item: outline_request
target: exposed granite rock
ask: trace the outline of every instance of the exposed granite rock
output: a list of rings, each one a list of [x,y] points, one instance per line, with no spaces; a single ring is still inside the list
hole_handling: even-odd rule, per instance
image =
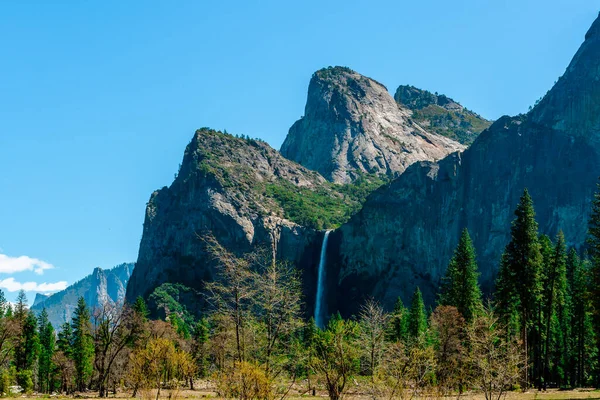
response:
[[[399,175],[413,162],[425,160],[438,160],[452,152],[464,149],[462,145],[450,139],[428,132],[410,118],[410,110],[396,104],[384,85],[344,67],[330,67],[316,72],[310,81],[305,115],[292,126],[281,148],[281,152],[285,157],[321,174],[330,181],[338,183],[351,183],[364,174],[386,175],[392,177]]]
[[[430,304],[463,227],[469,228],[477,251],[483,287],[490,292],[500,256],[509,239],[511,220],[520,195],[526,187],[532,196],[541,232],[553,236],[562,228],[569,245],[578,246],[584,244],[591,201],[600,169],[600,16],[586,35],[585,41],[562,77],[542,101],[527,115],[501,118],[479,136],[469,149],[462,153],[455,153],[438,162],[421,162],[412,166],[388,187],[383,187],[370,196],[361,212],[331,235],[331,247],[328,251],[331,271],[329,311],[340,310],[347,315],[353,314],[364,297],[372,295],[382,300],[389,309],[398,295],[407,302],[416,285],[420,286]]]
[[[33,303],[32,307],[34,307],[39,304],[45,301],[49,296],[49,295],[44,294],[40,293],[36,293],[36,296]]]
[[[48,296],[38,293],[31,309],[38,315],[45,307],[48,313],[50,322],[57,330],[63,323],[71,320],[73,311],[75,310],[79,298],[83,297],[91,310],[97,307],[107,304],[122,304],[125,298],[127,284],[134,268],[135,264],[131,263],[125,263],[108,270],[104,270],[100,268],[95,268],[92,274],[73,284],[61,291]]]
[[[153,193],[147,205],[143,233],[136,268],[127,288],[127,299],[132,302],[139,295],[146,298],[157,287],[164,283],[179,283],[202,292],[205,282],[215,279],[214,265],[200,236],[210,232],[226,248],[238,255],[251,251],[258,246],[273,248],[278,257],[302,265],[304,258],[311,257],[311,246],[323,235],[313,228],[301,226],[285,218],[286,211],[278,201],[269,195],[273,186],[302,193],[317,193],[326,198],[342,198],[322,176],[286,159],[262,141],[239,138],[204,128],[197,131],[187,147],[179,174],[171,185]]]
[[[431,132],[448,137],[461,143],[469,146],[483,130],[488,128],[492,122],[485,119],[479,115],[467,109],[457,102],[447,96],[419,89],[413,86],[401,85],[396,92],[394,98],[398,103],[406,107],[412,111],[412,118],[424,128]]]

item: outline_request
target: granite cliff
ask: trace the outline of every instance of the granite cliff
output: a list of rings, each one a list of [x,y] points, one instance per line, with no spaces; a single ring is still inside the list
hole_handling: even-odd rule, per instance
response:
[[[179,173],[171,185],[153,193],[147,205],[143,233],[136,267],[127,289],[127,297],[131,302],[139,295],[149,299],[155,289],[166,283],[178,283],[202,292],[205,282],[215,279],[214,266],[200,237],[210,233],[225,247],[238,255],[251,251],[260,246],[272,249],[278,257],[300,265],[312,262],[313,245],[318,246],[322,234],[319,229],[335,227],[344,222],[361,206],[364,195],[377,181],[371,181],[355,186],[351,190],[328,182],[318,173],[307,169],[287,159],[263,141],[222,133],[204,127],[196,132],[186,149]]]
[[[366,174],[383,175],[391,178],[399,175],[411,164],[417,161],[441,159],[449,153],[465,149],[462,145],[452,140],[425,130],[411,118],[411,111],[395,102],[386,87],[376,81],[344,67],[330,67],[316,72],[310,82],[304,116],[292,126],[281,148],[283,156],[319,173],[330,181],[337,183],[350,183]]]
[[[329,311],[340,309],[346,316],[356,311],[356,306],[367,296],[376,296],[390,308],[398,295],[407,301],[415,286],[419,285],[430,303],[434,298],[434,293],[463,228],[469,228],[477,251],[483,288],[490,292],[500,256],[509,239],[509,231],[514,209],[524,188],[528,189],[534,201],[540,232],[553,236],[562,229],[569,245],[580,246],[584,243],[591,200],[600,171],[600,16],[586,35],[585,40],[564,74],[536,107],[526,115],[501,118],[480,134],[471,147],[462,153],[455,153],[438,162],[418,162],[387,187],[382,187],[370,196],[361,211],[332,235],[328,256],[331,269]]]
[[[438,135],[428,133],[410,119],[410,111],[399,106],[381,84],[345,68],[336,67],[317,71],[311,81],[306,109],[308,115],[293,126],[283,146],[283,154],[273,149],[263,141],[239,137],[205,128],[198,130],[186,149],[179,173],[171,185],[153,193],[147,205],[144,227],[136,268],[128,286],[127,299],[133,301],[139,294],[147,299],[165,283],[182,284],[201,293],[205,282],[215,279],[213,264],[199,236],[210,233],[225,247],[237,254],[243,254],[259,247],[271,247],[278,257],[292,262],[304,271],[305,291],[310,299],[314,290],[315,270],[323,229],[337,228],[360,209],[367,195],[417,160],[435,160],[464,147],[458,143]],[[333,142],[346,155],[334,159],[323,156],[322,150]],[[310,153],[329,166],[325,171],[327,179],[321,174],[322,170],[301,155]],[[301,140],[300,147],[294,147],[295,140]],[[323,140],[312,140],[321,136]]]

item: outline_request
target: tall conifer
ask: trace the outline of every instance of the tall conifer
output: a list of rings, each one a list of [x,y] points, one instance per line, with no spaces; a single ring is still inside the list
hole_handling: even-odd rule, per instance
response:
[[[427,327],[427,318],[424,304],[421,292],[417,286],[412,298],[411,305],[408,316],[408,323],[407,325],[409,338],[413,339],[417,339],[421,338],[426,331]]]
[[[497,285],[500,305],[499,310],[504,314],[512,310],[512,306],[507,301],[517,301],[517,307],[522,340],[526,357],[527,368],[525,368],[524,381],[525,386],[529,386],[529,362],[528,358],[532,349],[529,348],[529,340],[530,332],[534,331],[536,318],[540,299],[541,284],[540,273],[543,261],[538,238],[538,225],[535,219],[535,214],[532,200],[526,188],[515,211],[516,218],[512,221],[511,232],[511,239],[505,250],[502,260]]]
[[[93,339],[91,333],[90,313],[83,297],[80,297],[72,319],[72,358],[75,365],[75,377],[76,385],[79,391],[85,390],[93,371],[93,362],[94,350]]]
[[[478,284],[478,276],[475,250],[466,227],[462,232],[458,245],[450,262],[444,278],[443,277],[440,299],[440,305],[455,306],[466,320],[470,321],[482,308],[481,291]]]

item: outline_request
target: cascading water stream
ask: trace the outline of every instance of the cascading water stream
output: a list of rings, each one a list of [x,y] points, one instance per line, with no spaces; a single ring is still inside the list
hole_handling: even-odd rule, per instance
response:
[[[319,265],[318,270],[318,275],[316,295],[315,306],[315,311],[314,316],[317,327],[324,328],[325,316],[323,301],[324,289],[326,276],[325,275],[326,260],[327,246],[328,238],[330,231],[326,231],[324,235],[320,255]]]

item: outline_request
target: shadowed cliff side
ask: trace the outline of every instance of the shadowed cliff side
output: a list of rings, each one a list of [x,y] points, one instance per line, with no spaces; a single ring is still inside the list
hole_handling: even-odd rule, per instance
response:
[[[515,117],[502,117],[480,135],[465,153],[455,153],[437,163],[421,162],[410,167],[388,187],[382,188],[371,195],[360,212],[332,235],[339,246],[335,255],[337,280],[334,284],[337,298],[345,300],[336,305],[346,316],[354,313],[362,299],[371,295],[383,300],[390,309],[398,295],[406,302],[416,286],[420,286],[427,300],[432,303],[435,291],[463,228],[469,229],[477,251],[483,286],[489,293],[498,267],[499,258],[508,240],[513,211],[524,188],[528,188],[533,199],[541,232],[553,236],[562,228],[569,245],[579,246],[584,243],[590,204],[600,168],[600,19],[597,19],[564,75],[538,105],[528,114]]]

